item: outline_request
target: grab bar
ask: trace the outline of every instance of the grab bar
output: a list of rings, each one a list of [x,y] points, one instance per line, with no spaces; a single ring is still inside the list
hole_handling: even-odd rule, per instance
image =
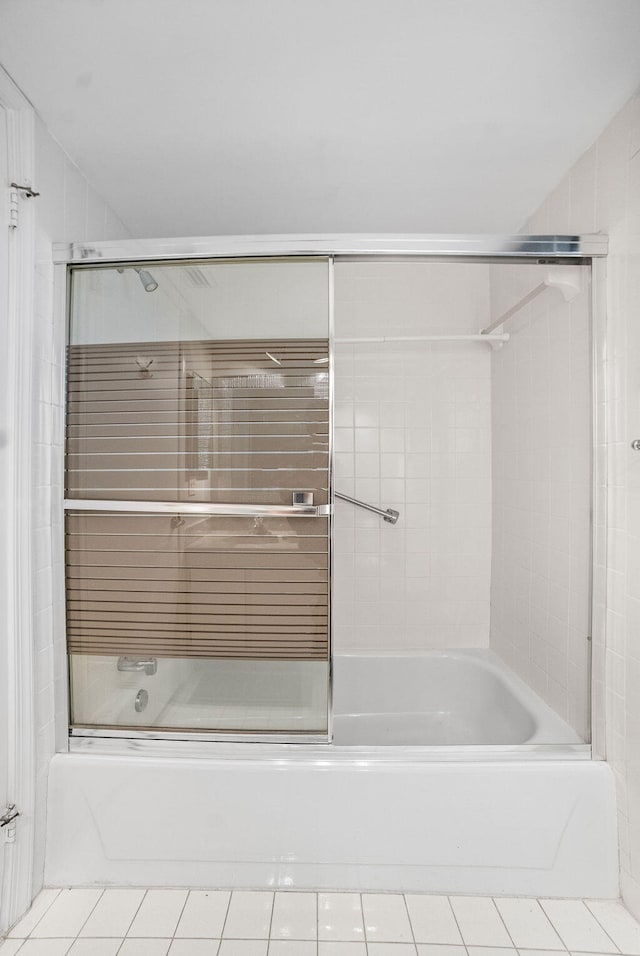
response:
[[[388,509],[384,510],[372,505],[366,503],[352,497],[336,492],[335,497],[359,507],[382,516],[384,521],[394,524],[398,521],[399,515],[399,511],[392,509]]]
[[[88,511],[141,513],[187,515],[220,515],[242,517],[278,516],[291,517],[318,517],[330,515],[330,505],[306,505],[236,504],[197,502],[170,502],[79,499],[65,499],[64,504],[65,511]]]

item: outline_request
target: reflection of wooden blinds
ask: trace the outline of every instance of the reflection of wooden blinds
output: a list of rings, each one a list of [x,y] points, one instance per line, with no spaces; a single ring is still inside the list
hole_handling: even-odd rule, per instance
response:
[[[291,503],[292,490],[314,490],[316,505],[328,502],[328,345],[326,340],[241,341],[80,345],[69,348],[67,412],[67,497],[131,500],[200,500],[235,503]]]
[[[292,491],[313,491],[315,505],[328,502],[328,352],[326,339],[72,346],[69,353],[68,392],[67,498],[105,500],[105,511],[70,513],[67,518],[67,620],[70,653],[191,657],[326,659],[328,655],[328,522],[326,517],[139,514],[108,513],[108,500],[207,502],[250,505],[292,505]]]

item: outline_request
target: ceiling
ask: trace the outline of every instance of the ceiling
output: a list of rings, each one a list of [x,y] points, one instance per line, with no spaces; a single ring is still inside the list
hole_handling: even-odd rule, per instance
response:
[[[496,232],[516,230],[640,84],[640,0],[0,0],[0,62],[35,105],[47,126],[135,236],[350,232]]]

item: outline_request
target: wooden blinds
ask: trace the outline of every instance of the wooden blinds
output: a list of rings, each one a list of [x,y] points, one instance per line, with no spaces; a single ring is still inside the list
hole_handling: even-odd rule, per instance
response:
[[[328,659],[328,518],[270,515],[267,506],[291,506],[293,491],[312,491],[315,505],[328,503],[329,404],[327,340],[286,340],[80,345],[68,349],[67,499],[105,501],[105,510],[75,511],[66,517],[68,646],[71,653],[213,658]],[[199,502],[260,506],[267,514],[252,516],[136,513],[109,513],[108,501],[147,502]]]

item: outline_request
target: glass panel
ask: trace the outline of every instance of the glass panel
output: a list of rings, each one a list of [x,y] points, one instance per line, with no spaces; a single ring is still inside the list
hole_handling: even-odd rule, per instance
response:
[[[589,266],[512,262],[340,261],[335,264],[335,404],[336,492],[401,512],[397,524],[390,524],[343,501],[336,500],[334,560],[333,727],[336,744],[579,746],[589,740],[592,394]],[[509,338],[491,343],[479,337],[480,330],[494,327]]]
[[[241,508],[292,508],[294,491],[309,494],[315,507],[328,504],[329,444],[328,270],[326,261],[298,260],[83,269],[73,273],[72,319],[68,363],[66,497],[77,502],[93,502],[92,510],[67,515],[67,621],[72,680],[73,722],[94,725],[258,731],[326,731],[327,724],[328,647],[328,518],[300,516],[162,514],[160,502],[211,503]],[[95,501],[159,503],[159,513],[111,512]]]

